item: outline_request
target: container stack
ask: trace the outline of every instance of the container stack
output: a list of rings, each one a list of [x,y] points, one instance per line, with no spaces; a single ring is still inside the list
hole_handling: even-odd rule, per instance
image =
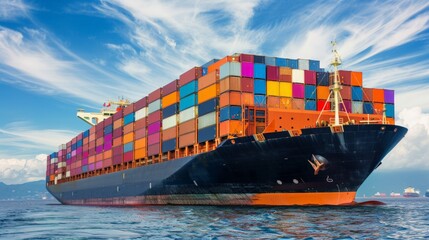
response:
[[[121,169],[169,160],[213,149],[223,140],[229,137],[250,135],[262,132],[268,127],[274,118],[277,122],[275,129],[289,130],[294,127],[305,127],[312,123],[315,113],[323,110],[330,111],[333,107],[329,99],[329,87],[333,79],[332,74],[321,69],[318,60],[278,58],[245,54],[236,54],[219,60],[214,59],[199,67],[195,67],[182,74],[178,79],[152,92],[147,96],[124,108],[119,108],[115,114],[74,138],[66,144],[60,146],[59,151],[48,155],[46,177],[49,182],[64,181],[113,172]],[[340,110],[345,110],[361,120],[370,115],[372,119],[382,114],[384,110],[390,123],[394,123],[394,90],[367,88],[363,88],[362,73],[342,70],[339,74],[339,79],[342,85],[341,93],[344,105]],[[285,115],[288,120],[282,119]]]

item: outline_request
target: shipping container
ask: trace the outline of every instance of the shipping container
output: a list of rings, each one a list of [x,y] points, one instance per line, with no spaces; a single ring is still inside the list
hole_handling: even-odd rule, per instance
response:
[[[178,121],[178,117],[175,113],[175,115],[173,115],[169,117],[162,120],[162,130],[165,130],[176,126]]]
[[[158,110],[148,115],[147,120],[147,124],[149,124],[149,125],[155,122],[161,121],[162,119],[162,111],[160,110]]]
[[[288,82],[280,82],[279,85],[280,90],[279,92],[279,96],[284,97],[292,97],[292,83]]]
[[[127,114],[133,113],[135,112],[134,107],[134,103],[133,103],[129,104],[130,105],[124,107],[123,112],[124,115],[129,115]],[[104,121],[106,125],[106,120],[108,119],[104,120]]]
[[[363,85],[362,72],[351,72],[351,85],[353,86],[357,86],[362,87]]]
[[[243,125],[241,120],[229,120],[227,121],[222,122],[219,124],[219,128],[220,136],[234,135],[238,135],[238,136],[243,134]]]
[[[278,81],[266,81],[267,85],[267,96],[278,96],[280,95],[280,91],[279,86],[280,86]]]
[[[145,148],[146,146],[147,140],[146,138],[143,138],[135,140],[134,144],[134,148],[137,149]]]
[[[312,100],[316,99],[317,94],[316,91],[316,86],[314,85],[305,85],[305,98],[308,99],[314,99]],[[315,109],[308,109],[311,110],[317,110]],[[316,105],[315,103],[314,106]]]
[[[230,77],[220,80],[219,88],[219,92],[222,93],[228,91],[241,91],[241,78],[239,77]]]
[[[327,72],[317,72],[316,75],[316,85],[319,86],[329,86],[329,78],[330,74]]]
[[[292,94],[293,98],[299,98],[301,99],[305,97],[305,89],[304,84],[294,83],[292,85]]]
[[[227,106],[220,109],[220,121],[233,120],[239,120],[241,119],[242,109],[240,106]]]
[[[287,67],[289,67],[293,69],[298,69],[298,60],[296,59],[287,59]]]
[[[155,144],[159,143],[161,140],[161,135],[158,131],[158,133],[155,133],[151,135],[148,135],[147,140],[147,142],[149,146]]]
[[[268,66],[275,66],[276,64],[275,57],[271,57],[265,56],[265,64]]]
[[[373,102],[378,103],[384,103],[384,90],[382,89],[373,89]]]
[[[342,99],[347,100],[351,100],[351,86],[346,86],[344,85],[340,91],[340,92]]]
[[[282,109],[293,109],[292,98],[288,97],[280,97],[279,100],[279,107]]]
[[[177,91],[174,91],[174,92],[167,94],[169,95],[164,95],[161,102],[162,108],[165,108],[172,105],[177,103],[179,100],[179,95]]]
[[[292,103],[293,109],[300,110],[305,110],[305,103],[304,99],[302,99],[294,98],[293,100],[292,98]]]
[[[198,141],[199,143],[212,140],[216,138],[216,132],[217,130],[215,125],[211,126],[209,126],[205,128],[201,129],[198,130]]]
[[[148,104],[148,111],[147,113],[148,115],[152,113],[161,109],[161,99],[158,99]]]
[[[363,88],[363,100],[368,102],[372,102],[373,100],[373,88]]]
[[[319,71],[320,69],[320,61],[316,60],[309,60],[309,70],[315,71]]]
[[[218,88],[216,84],[208,87],[199,91],[198,94],[198,104],[199,104],[206,101],[210,99],[216,98],[218,94]]]
[[[385,111],[386,117],[393,118],[395,117],[394,110],[394,105],[392,104],[386,104],[384,105],[386,112]]]
[[[183,123],[179,124],[179,133],[178,131],[179,136],[182,135],[186,134],[190,132],[195,132],[197,129],[197,125],[196,127],[197,121],[196,119],[192,119],[188,121]]]
[[[316,73],[315,71],[305,70],[304,73],[304,83],[307,85],[316,85]]]
[[[143,118],[138,120],[134,123],[134,130],[138,130],[144,128],[146,128],[147,124],[147,118]]]
[[[140,109],[135,112],[135,121],[137,121],[143,118],[147,117],[147,107],[144,107]]]
[[[255,61],[254,68],[254,78],[257,79],[266,79],[266,65],[261,63],[256,63]]]
[[[262,56],[254,55],[254,63],[264,64],[265,66],[265,56]]]
[[[359,101],[352,101],[352,113],[361,114],[363,113],[363,102]]]
[[[255,79],[251,78],[242,77],[241,80],[241,92],[245,92],[252,93],[254,92],[254,80]]]
[[[165,118],[169,117],[176,114],[177,113],[178,113],[179,108],[179,104],[177,103],[175,104],[174,104],[163,109],[162,110],[162,117]]]
[[[206,114],[216,110],[217,106],[217,102],[218,102],[216,98],[208,100],[207,101],[202,103],[198,105],[198,112],[199,116],[202,116]]]
[[[176,148],[177,142],[176,138],[172,139],[171,139],[163,142],[162,145],[162,152],[166,152],[175,150]]]
[[[305,100],[305,110],[315,110],[317,109],[316,105],[316,101],[314,100]]]
[[[352,100],[355,101],[362,101],[363,99],[363,92],[361,87],[356,86],[352,86]]]
[[[147,107],[147,97],[145,97],[141,99],[136,102],[135,102],[134,106],[136,112],[137,111],[145,107]]]
[[[280,58],[276,57],[275,59],[276,63],[276,66],[282,67],[286,67],[287,65],[287,60],[284,58]]]
[[[280,97],[276,96],[267,96],[267,107],[270,108],[279,108],[280,106]]]
[[[220,95],[219,100],[219,107],[224,107],[230,105],[241,105],[241,95],[243,95],[239,92],[233,91],[229,91],[231,92],[225,92]]]
[[[329,101],[323,100],[318,100],[317,103],[317,110],[319,111],[326,110],[330,111],[331,109],[331,105]]]
[[[219,73],[220,79],[222,79],[229,76],[241,76],[241,64],[238,62],[228,62],[226,63],[220,67],[220,69]]]
[[[200,67],[195,67],[180,75],[179,80],[179,85],[182,86],[188,83],[201,77],[202,75],[202,68]],[[210,70],[209,71],[210,73]]]
[[[261,95],[266,95],[266,90],[267,92],[266,86],[267,88],[266,84],[266,80],[260,79],[255,79],[254,82],[254,94]]]
[[[148,99],[147,102],[149,104],[157,100],[160,100],[161,98],[162,88],[159,88],[150,93],[149,94],[147,98]]]
[[[292,82],[295,83],[299,83],[303,84],[305,83],[304,78],[304,71],[302,70],[296,69],[292,69]]]
[[[185,97],[195,93],[198,91],[198,81],[196,80],[192,81],[191,81],[185,85],[181,86],[179,90],[179,93],[180,99],[186,98]]]
[[[135,139],[140,139],[146,137],[146,128],[142,128],[142,129],[135,130],[134,135]]]
[[[254,76],[254,66],[253,62],[241,62],[241,76],[246,77],[253,78]]]
[[[162,140],[164,141],[174,138],[178,137],[177,136],[177,128],[175,127],[170,128],[165,130],[163,130],[162,135]]]
[[[249,54],[240,54],[240,58],[241,62],[245,62],[252,63],[254,62],[254,56]]]
[[[280,80],[279,79],[279,68],[276,66],[267,66],[266,72],[267,80],[276,81]]]
[[[198,96],[195,92],[194,94],[192,94],[180,99],[179,107],[179,111],[184,111],[184,110],[197,105],[198,101]]]
[[[179,148],[192,145],[196,143],[196,134],[195,132],[191,132],[184,135],[179,136],[179,142],[178,144]]]
[[[219,75],[218,71],[214,71],[198,79],[198,90],[200,90],[205,88],[216,83],[217,83],[218,79],[219,79]]]
[[[343,102],[344,103],[340,104],[340,111],[345,111],[349,113],[352,113],[352,104],[351,100],[343,100]]]
[[[216,117],[217,113],[216,112],[212,112],[202,116],[198,117],[198,129],[200,129],[205,128],[209,126],[217,124],[216,123]]]
[[[245,106],[254,106],[254,94],[252,93],[242,93],[241,96],[241,104]]]
[[[196,116],[196,109],[198,109],[194,106],[195,107],[192,107],[180,112],[179,115],[179,123],[182,123],[195,118]]]
[[[385,103],[394,104],[394,90],[392,90],[384,89],[384,101]]]
[[[254,98],[254,102],[255,106],[261,107],[265,107],[266,105],[266,95],[256,95],[255,93]]]
[[[179,84],[178,80],[175,80],[162,87],[162,94],[164,97],[174,92],[178,92],[177,91]],[[163,106],[164,108],[164,103]]]
[[[156,122],[147,126],[149,127],[147,128],[148,132],[147,134],[150,135],[155,133],[160,132],[161,128],[161,121],[157,121],[159,122]]]
[[[309,70],[309,60],[307,59],[298,59],[298,68],[302,70]]]

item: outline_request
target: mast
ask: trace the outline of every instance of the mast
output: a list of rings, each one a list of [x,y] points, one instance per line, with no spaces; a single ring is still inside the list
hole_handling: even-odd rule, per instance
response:
[[[339,116],[339,98],[341,87],[341,85],[339,81],[338,66],[341,65],[341,60],[339,55],[336,49],[336,42],[332,40],[331,45],[332,43],[332,48],[333,58],[331,64],[333,66],[334,70],[334,82],[333,86],[331,86],[332,91],[333,89],[334,99],[335,120],[335,126],[340,125]]]

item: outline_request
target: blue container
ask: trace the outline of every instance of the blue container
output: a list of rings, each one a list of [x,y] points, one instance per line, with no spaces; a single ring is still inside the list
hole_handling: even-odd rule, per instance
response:
[[[329,73],[327,72],[317,72],[316,75],[316,85],[319,86],[329,86]]]
[[[305,110],[314,110],[318,109],[316,107],[316,101],[314,100],[306,100],[305,103]]]
[[[215,139],[216,137],[216,125],[214,125],[204,128],[198,130],[198,141],[199,143]]]
[[[167,118],[177,113],[178,113],[178,108],[179,104],[177,103],[174,104],[167,107],[162,110],[162,115],[163,119]]]
[[[228,107],[221,108],[220,111],[220,121],[233,120],[240,120],[241,118],[241,107],[237,106],[226,106]]]
[[[370,102],[364,102],[363,107],[363,113],[366,114],[373,114],[374,112],[373,104]]]
[[[73,150],[71,151],[76,150],[77,146],[76,148],[76,143],[75,143],[71,145],[71,150]]]
[[[265,95],[266,95],[266,80],[260,79],[255,79],[254,82],[254,94]]]
[[[113,129],[113,125],[109,125],[105,127],[104,130],[104,135],[106,135],[112,133]]]
[[[275,57],[265,57],[265,63],[266,65],[275,66],[276,64],[276,62]]]
[[[266,79],[266,66],[265,64],[255,63],[254,66],[254,76],[255,80],[256,78],[261,79]]]
[[[181,99],[193,93],[196,93],[198,90],[198,83],[197,79],[186,84],[179,89],[179,94]]]
[[[165,141],[162,142],[162,152],[166,152],[170,151],[175,150],[176,146],[176,138],[175,138]]]
[[[205,76],[207,74],[208,70],[208,68],[206,67],[202,67],[202,76]]]
[[[217,105],[217,99],[215,98],[210,100],[209,100],[205,102],[199,104],[198,107],[198,115],[201,116],[206,115],[204,114],[210,113],[216,110]]]
[[[386,117],[393,118],[394,118],[394,105],[392,104],[385,104],[386,113]]]
[[[266,96],[264,95],[254,95],[254,104],[255,106],[264,107],[266,106]]]
[[[276,66],[280,66],[285,67],[287,66],[287,59],[283,58],[276,58]]]
[[[309,70],[315,71],[319,71],[320,69],[320,61],[316,60],[309,60]]]
[[[317,94],[316,93],[316,86],[312,85],[306,85],[305,88],[305,98],[308,99],[316,99]],[[312,110],[311,108],[310,110]]]
[[[352,100],[355,101],[362,101],[363,99],[363,91],[361,87],[358,87],[352,86]]]
[[[124,153],[129,152],[133,150],[133,142],[129,142],[131,143],[128,143],[123,146],[124,152]]]
[[[266,64],[265,63],[265,56],[260,56],[254,55],[254,63]]]
[[[124,117],[124,126],[129,124],[133,122],[134,122],[134,112],[133,112],[125,116]]]
[[[88,171],[88,166],[82,166],[82,172],[84,173]]]
[[[89,130],[88,130],[84,132],[83,133],[83,138],[89,137]]]
[[[76,143],[76,148],[82,147],[83,143],[83,140],[78,140]]]
[[[220,60],[218,59],[213,59],[209,61],[201,66],[203,68],[207,68],[211,65]]]
[[[180,111],[182,111],[196,105],[197,103],[197,95],[198,94],[194,93],[182,99],[180,99],[179,110]]]
[[[51,160],[53,158],[57,158],[58,154],[57,152],[54,152],[50,154]]]
[[[67,160],[71,158],[71,153],[67,153],[66,156],[66,158]]]
[[[298,69],[298,60],[296,59],[287,59],[287,67],[294,69]]]

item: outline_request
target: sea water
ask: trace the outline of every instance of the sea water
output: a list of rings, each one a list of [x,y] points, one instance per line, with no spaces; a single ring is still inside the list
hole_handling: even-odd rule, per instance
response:
[[[0,202],[0,239],[7,239],[334,239],[416,239],[429,238],[429,198],[415,198],[411,199],[399,198],[394,199],[380,198],[387,205],[379,206],[320,207],[227,207],[205,206],[156,206],[134,207],[95,207],[62,205],[53,201],[6,201]],[[357,199],[361,201],[368,199]]]

